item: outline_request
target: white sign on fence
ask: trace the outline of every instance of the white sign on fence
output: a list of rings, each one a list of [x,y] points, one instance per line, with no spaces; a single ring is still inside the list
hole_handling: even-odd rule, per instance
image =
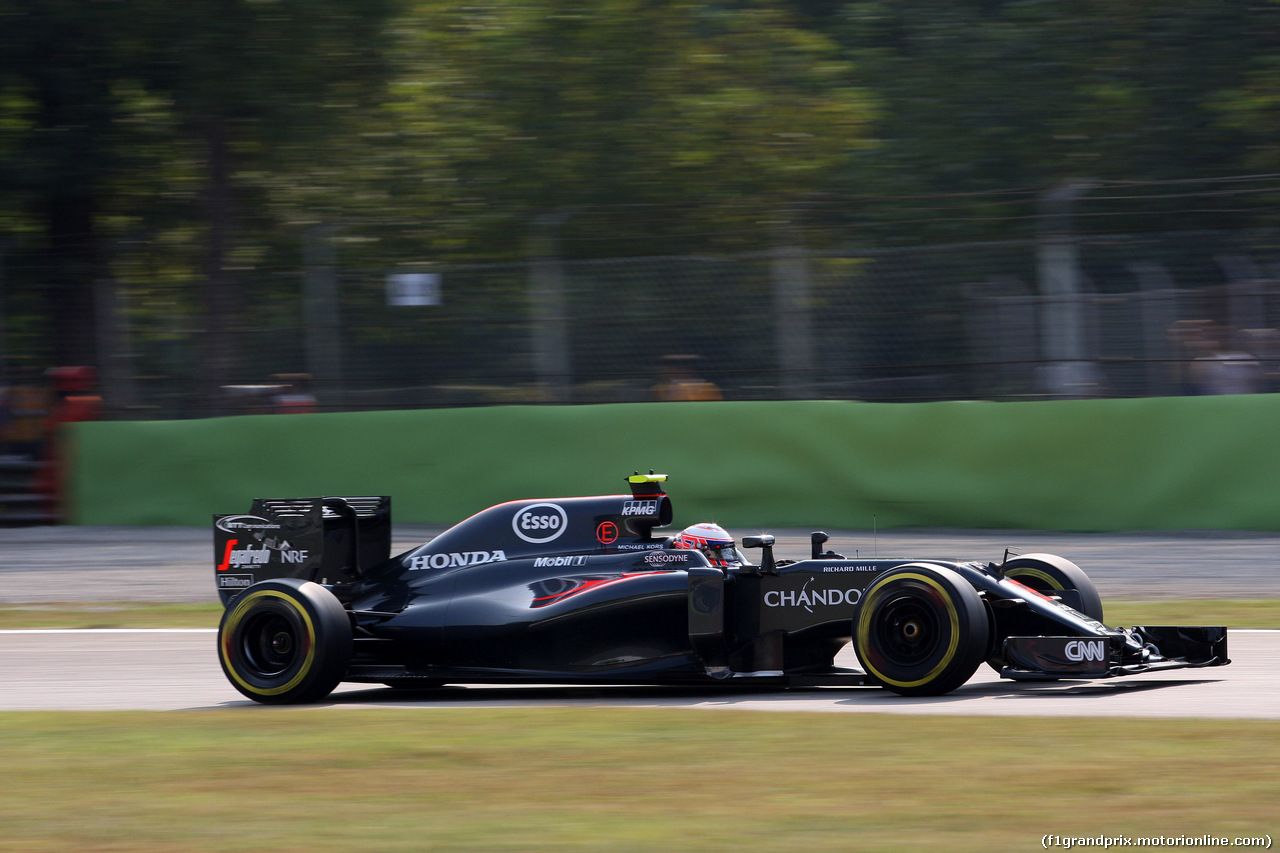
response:
[[[387,276],[387,301],[389,306],[400,307],[434,306],[441,304],[441,276],[437,273],[396,273]]]

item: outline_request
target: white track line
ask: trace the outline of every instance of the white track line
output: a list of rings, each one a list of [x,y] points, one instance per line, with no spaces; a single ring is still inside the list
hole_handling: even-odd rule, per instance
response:
[[[60,634],[145,634],[149,633],[172,634],[197,633],[216,633],[218,629],[214,628],[170,629],[161,628],[147,629],[138,628],[132,629],[90,628],[79,629],[71,628],[48,628],[46,629],[0,629],[0,635]]]
[[[35,629],[0,629],[0,635],[45,634],[87,634],[98,633],[102,634],[159,633],[179,634],[188,633],[216,633],[218,628],[191,628],[187,629],[143,628],[128,629],[118,628],[37,628]],[[1280,629],[1261,629],[1233,628],[1228,627],[1229,634],[1244,633],[1280,633]]]

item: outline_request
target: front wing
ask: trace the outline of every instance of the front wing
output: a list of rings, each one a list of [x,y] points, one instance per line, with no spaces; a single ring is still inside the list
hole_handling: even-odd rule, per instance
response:
[[[1006,662],[1000,676],[1018,680],[1048,680],[1062,678],[1101,678],[1137,674],[1171,669],[1221,666],[1229,663],[1226,627],[1139,626],[1114,635],[1095,637],[1067,636],[1023,636],[1006,638],[1001,657]],[[1141,648],[1136,651],[1131,640],[1136,640]]]

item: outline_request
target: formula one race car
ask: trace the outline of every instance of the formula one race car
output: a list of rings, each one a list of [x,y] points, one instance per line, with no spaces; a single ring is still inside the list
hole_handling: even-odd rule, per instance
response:
[[[715,552],[681,537],[654,536],[674,518],[663,475],[629,476],[630,494],[512,501],[485,509],[409,552],[390,557],[390,500],[384,496],[255,501],[249,514],[215,516],[215,580],[225,608],[219,631],[220,662],[233,687],[259,703],[296,703],[320,700],[343,681],[422,689],[452,683],[667,684],[795,687],[879,685],[904,695],[941,695],[965,683],[984,661],[1010,679],[1096,678],[1229,663],[1225,627],[1106,627],[1096,587],[1075,564],[1051,554],[1008,555],[999,564],[915,559],[850,559],[823,549],[828,536],[814,532],[809,560],[775,560],[773,535],[745,537],[741,547],[760,552],[753,565],[730,539]],[[835,655],[851,641],[862,670],[834,666]]]

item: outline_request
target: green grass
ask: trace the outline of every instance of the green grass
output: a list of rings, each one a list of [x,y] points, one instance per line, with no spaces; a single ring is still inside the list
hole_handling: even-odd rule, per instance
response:
[[[149,627],[182,628],[217,627],[223,608],[217,603],[199,604],[71,604],[61,603],[40,605],[0,605],[0,629],[42,628],[142,628]],[[1235,599],[1149,601],[1145,602],[1107,599],[1104,604],[1107,623],[1113,625],[1224,625],[1237,628],[1263,628],[1280,629],[1280,599],[1239,600]]]
[[[219,712],[0,713],[0,765],[5,783],[0,802],[0,851],[612,851],[804,851],[1039,850],[1042,836],[1278,836],[1275,803],[1280,801],[1280,721],[1225,721],[790,713],[672,709],[457,708],[428,705],[409,709],[243,707]],[[221,608],[211,605],[96,605],[0,606],[0,627],[216,627]],[[1280,601],[1105,602],[1110,624],[1224,624],[1235,627],[1280,627]]]
[[[149,604],[136,603],[58,603],[11,605],[0,605],[0,629],[60,628],[217,628],[223,609],[219,603],[196,604]]]
[[[1230,628],[1255,628],[1280,629],[1280,599],[1222,599],[1200,600],[1132,601],[1122,600],[1103,600],[1106,623],[1113,626],[1136,625],[1224,625]]]
[[[1276,835],[1280,792],[1280,722],[1008,718],[606,709],[468,709],[427,707],[408,710],[247,708],[220,712],[0,714],[6,793],[0,800],[0,851],[330,851],[334,850],[563,851],[805,851],[1034,850],[1044,835]]]

